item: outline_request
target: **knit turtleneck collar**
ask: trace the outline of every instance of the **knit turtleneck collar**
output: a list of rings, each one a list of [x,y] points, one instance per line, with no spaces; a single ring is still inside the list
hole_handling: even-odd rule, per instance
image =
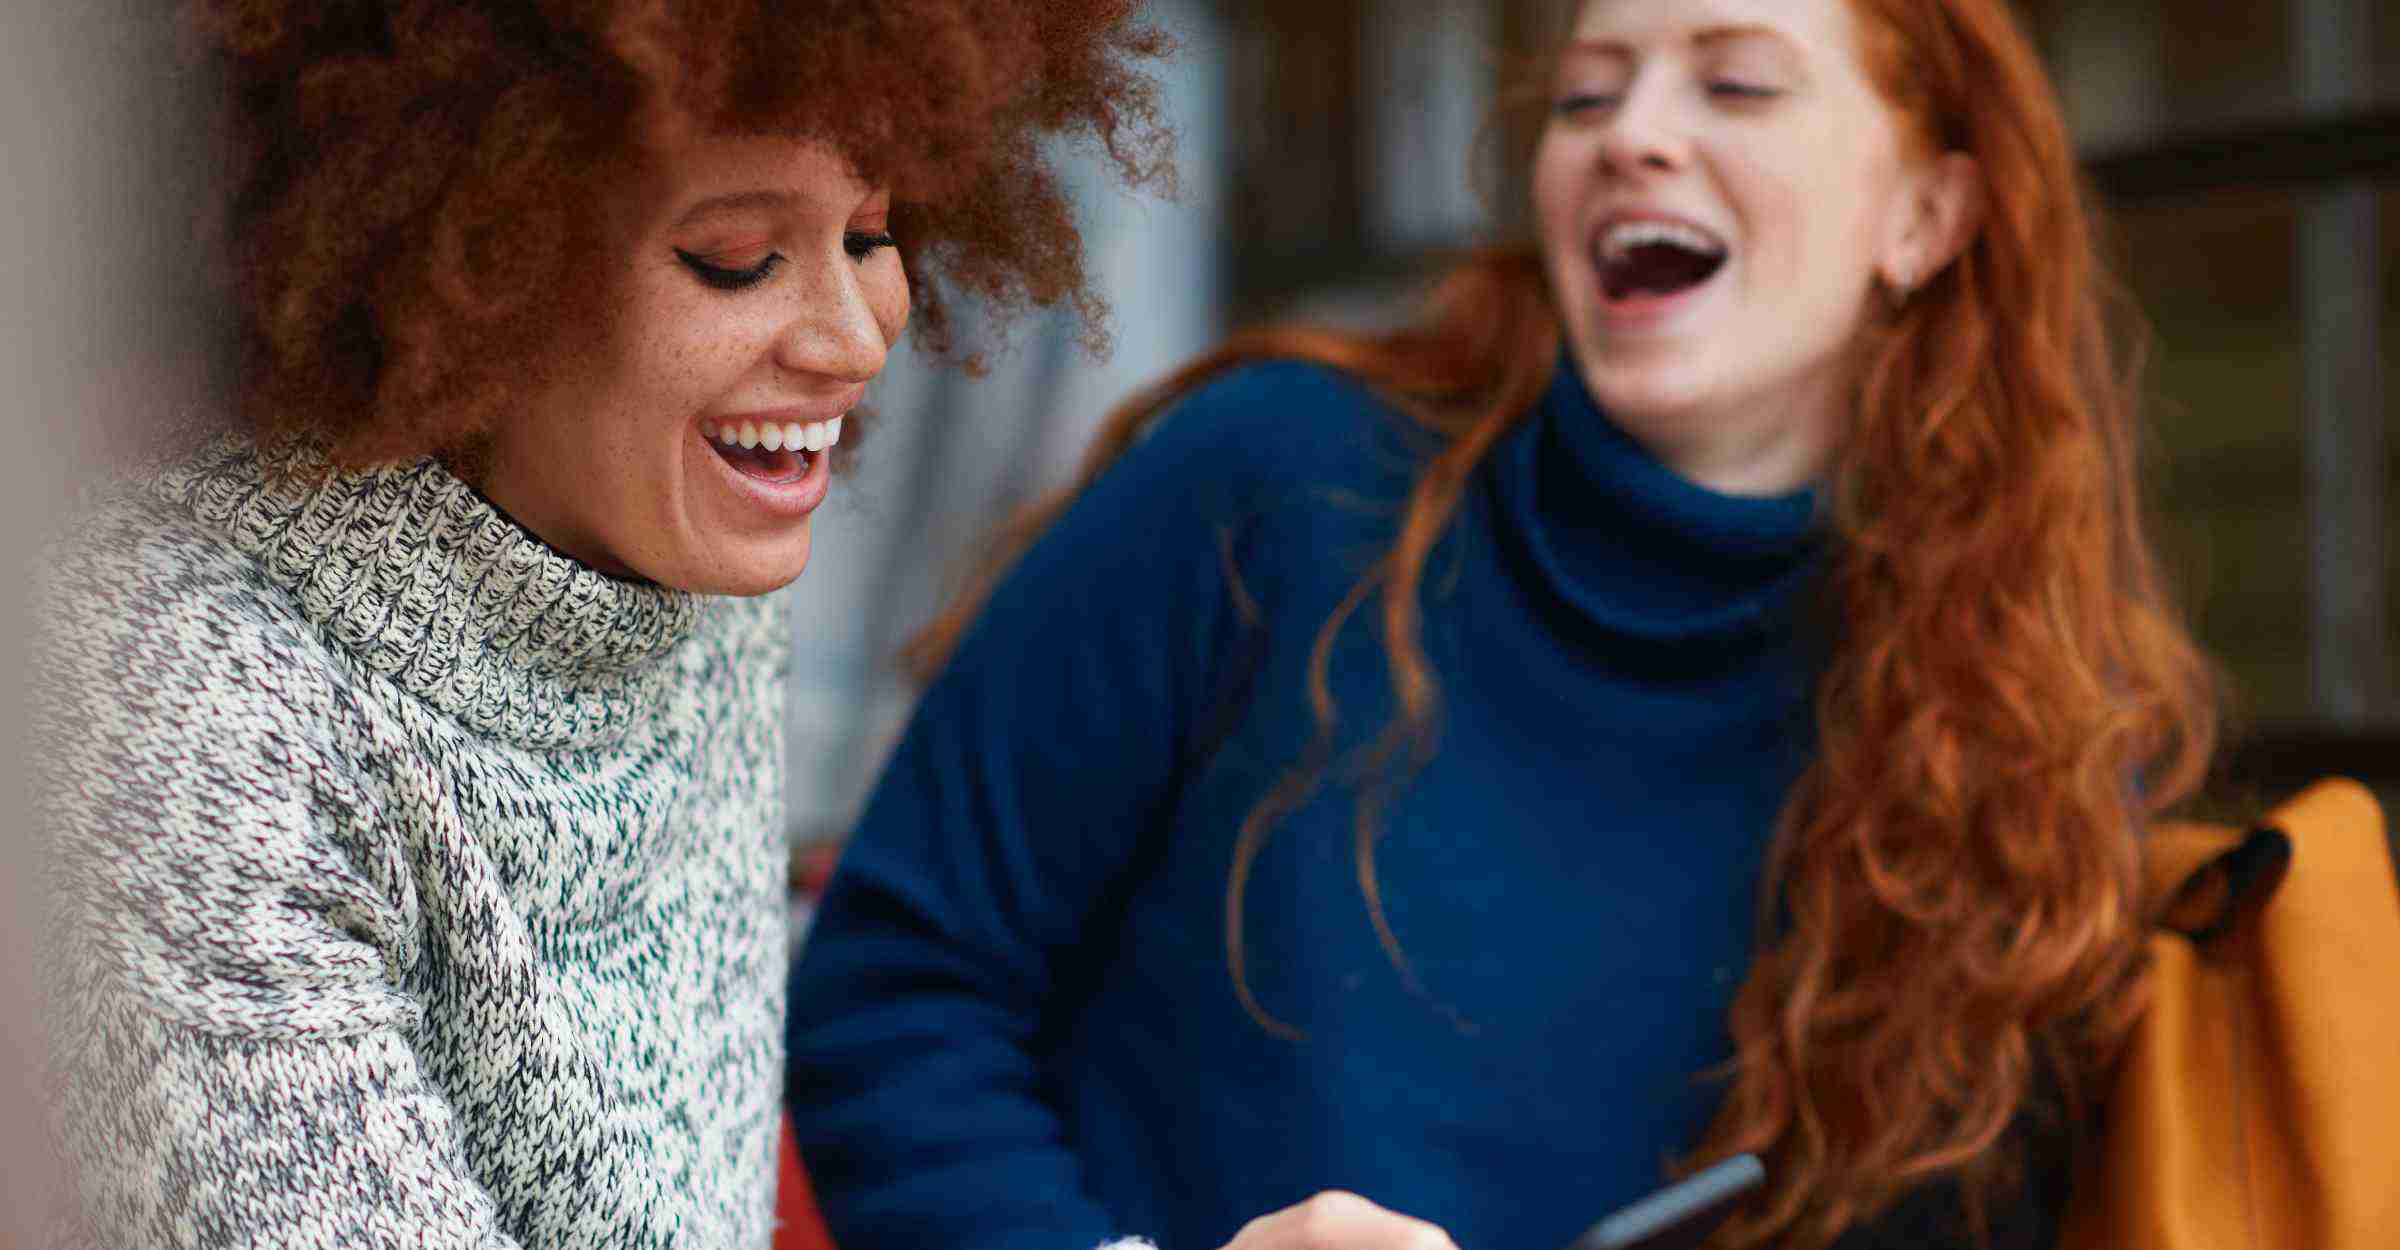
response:
[[[1820,545],[1813,489],[1772,497],[1733,497],[1698,485],[1667,467],[1612,421],[1594,402],[1569,354],[1563,352],[1551,385],[1526,424],[1500,449],[1496,466],[1501,508],[1533,563],[1562,598],[1601,627],[1627,637],[1658,641],[1694,641],[1745,633],[1784,617],[1795,593],[1811,574]]]
[[[655,708],[671,675],[660,659],[698,623],[699,601],[689,593],[609,578],[549,548],[436,461],[331,477],[296,477],[277,470],[309,467],[306,451],[264,456],[245,440],[224,437],[158,475],[153,487],[252,558],[330,642],[474,732],[544,748],[599,746]]]

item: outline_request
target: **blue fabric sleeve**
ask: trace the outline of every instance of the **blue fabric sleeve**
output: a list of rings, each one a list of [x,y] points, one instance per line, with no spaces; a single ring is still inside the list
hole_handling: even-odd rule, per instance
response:
[[[1267,411],[1288,396],[1291,366],[1241,371],[1186,400],[1085,494],[1002,582],[942,676],[929,688],[846,850],[792,976],[788,1101],[829,1228],[845,1250],[1086,1250],[1109,1238],[1155,1230],[1119,1228],[1091,1197],[1043,1079],[1044,1039],[1112,954],[1106,914],[1138,874],[1145,841],[1165,836],[1178,771],[1239,635],[1224,562],[1255,509]]]

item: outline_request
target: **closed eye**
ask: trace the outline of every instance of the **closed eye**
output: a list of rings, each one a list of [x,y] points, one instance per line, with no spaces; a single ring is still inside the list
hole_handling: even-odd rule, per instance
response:
[[[853,260],[864,261],[880,250],[896,246],[896,239],[887,232],[869,232],[854,231],[844,233],[844,249]]]
[[[1596,109],[1610,107],[1617,103],[1619,97],[1613,94],[1579,93],[1559,97],[1553,104],[1553,113],[1559,116],[1570,116]]]
[[[1708,83],[1709,93],[1715,97],[1751,100],[1760,100],[1773,98],[1782,94],[1782,89],[1731,80],[1718,80]]]
[[[755,286],[764,281],[784,260],[780,253],[770,253],[756,265],[745,268],[729,268],[712,264],[695,254],[676,248],[675,255],[703,283],[717,290],[740,290]]]

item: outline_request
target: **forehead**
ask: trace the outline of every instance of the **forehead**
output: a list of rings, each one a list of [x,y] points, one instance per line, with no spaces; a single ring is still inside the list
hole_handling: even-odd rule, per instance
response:
[[[768,185],[801,194],[849,195],[863,185],[853,161],[845,153],[819,140],[791,136],[750,134],[707,134],[651,146],[645,154],[654,177],[681,187],[720,190],[732,185]]]
[[[848,213],[873,192],[847,156],[823,142],[793,137],[749,135],[694,135],[645,144],[641,153],[642,176],[638,179],[644,216],[678,219],[697,214],[748,209]]]
[[[1577,45],[1602,50],[1621,48],[1631,50],[1699,41],[1728,42],[1756,39],[1789,44],[1799,50],[1825,56],[1848,56],[1856,45],[1851,0],[1583,0],[1571,35]]]

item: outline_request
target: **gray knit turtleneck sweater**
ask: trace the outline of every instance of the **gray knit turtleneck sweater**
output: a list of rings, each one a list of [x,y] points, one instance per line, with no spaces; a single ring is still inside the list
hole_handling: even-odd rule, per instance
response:
[[[101,507],[48,559],[34,703],[62,948],[54,968],[59,1124],[78,1174],[69,1235],[108,1247],[763,1247],[769,1238],[779,1100],[785,909],[780,784],[781,617],[767,602],[709,599],[609,579],[547,549],[435,463],[300,486],[269,473],[243,444],[226,440]]]

